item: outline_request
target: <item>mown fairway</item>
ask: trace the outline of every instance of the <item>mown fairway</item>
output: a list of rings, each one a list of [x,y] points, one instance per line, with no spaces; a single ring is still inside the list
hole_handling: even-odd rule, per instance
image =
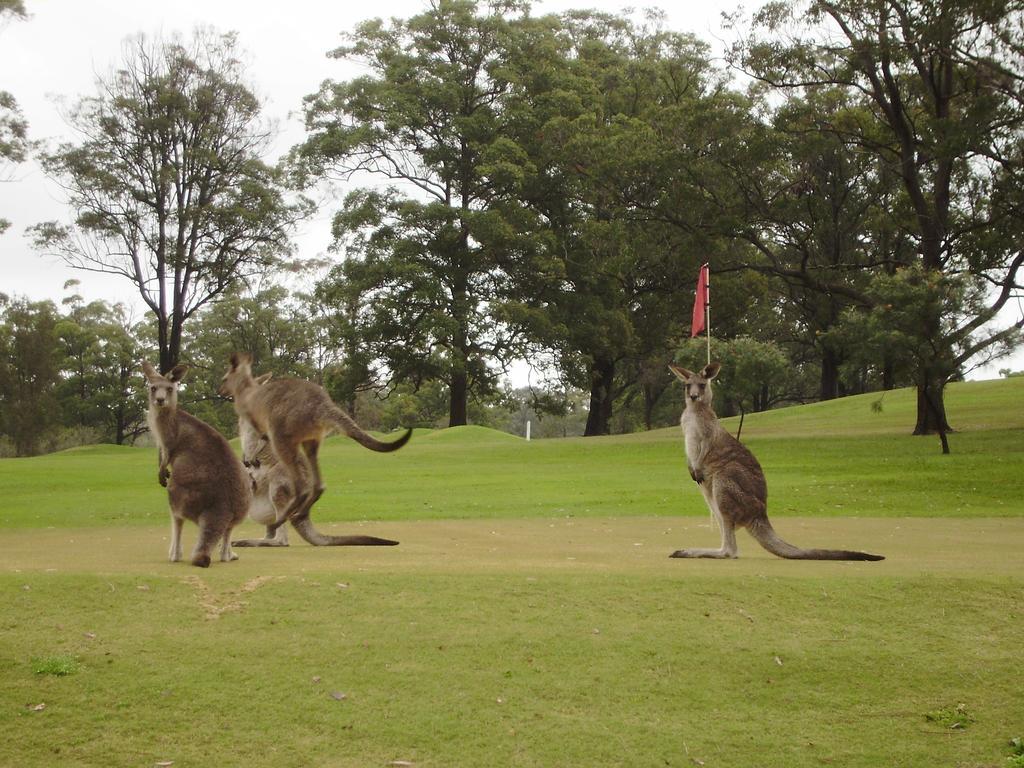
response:
[[[2,766],[266,765],[271,766],[693,766],[1005,766],[1011,737],[1024,735],[1024,697],[1020,677],[1024,631],[1024,380],[958,385],[948,393],[954,455],[941,457],[937,439],[908,437],[910,392],[889,393],[879,414],[864,397],[747,417],[743,437],[765,464],[775,527],[797,545],[859,548],[886,554],[882,563],[795,563],[772,558],[741,532],[739,561],[690,563],[666,558],[678,546],[715,546],[718,538],[686,473],[678,430],[604,439],[531,442],[474,428],[419,434],[398,454],[379,456],[336,438],[321,455],[328,489],[313,515],[326,531],[374,533],[402,540],[397,548],[312,548],[299,540],[288,551],[238,550],[242,560],[204,570],[165,562],[169,528],[153,450],[102,447],[25,460],[0,460],[0,713]]]

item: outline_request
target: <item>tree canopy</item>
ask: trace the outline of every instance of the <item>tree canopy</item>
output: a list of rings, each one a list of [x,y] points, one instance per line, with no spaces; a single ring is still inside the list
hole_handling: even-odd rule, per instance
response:
[[[72,226],[49,221],[34,228],[38,248],[61,255],[73,268],[117,274],[131,281],[155,317],[161,371],[174,366],[180,358],[183,325],[193,313],[236,283],[270,268],[288,250],[290,228],[309,208],[302,200],[290,203],[279,172],[262,160],[271,133],[259,120],[261,104],[245,83],[234,36],[199,29],[191,39],[150,40],[142,35],[126,43],[122,66],[98,84],[99,94],[80,100],[68,117],[83,138],[81,143],[66,143],[44,155],[44,168],[63,185],[76,218]]]

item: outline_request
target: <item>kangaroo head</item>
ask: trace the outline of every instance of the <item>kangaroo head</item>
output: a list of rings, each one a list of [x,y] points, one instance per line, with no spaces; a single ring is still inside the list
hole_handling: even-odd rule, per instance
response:
[[[683,382],[685,387],[685,397],[684,402],[688,406],[692,403],[703,402],[710,405],[713,395],[710,381],[716,377],[720,370],[721,364],[717,362],[712,362],[706,366],[699,372],[695,373],[679,366],[669,365],[669,368],[675,376]]]
[[[229,368],[222,379],[218,392],[221,396],[234,399],[242,391],[254,383],[251,369],[252,357],[247,353],[236,352],[231,355]]]
[[[148,361],[143,361],[142,366],[143,372],[148,385],[148,401],[150,408],[159,409],[165,408],[173,410],[177,407],[178,386],[189,369],[186,365],[178,364],[165,376],[161,375]]]

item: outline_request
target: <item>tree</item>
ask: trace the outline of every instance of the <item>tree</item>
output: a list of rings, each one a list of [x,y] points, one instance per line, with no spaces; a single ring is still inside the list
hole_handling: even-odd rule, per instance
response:
[[[0,88],[0,182],[8,180],[8,167],[22,162],[26,159],[28,149],[27,124],[20,111],[13,95]],[[25,18],[26,14],[22,0],[0,0],[0,23],[7,17]],[[0,235],[4,232],[11,224],[0,216]]]
[[[51,222],[34,226],[37,248],[57,253],[74,268],[120,275],[133,282],[156,320],[160,370],[165,372],[179,361],[184,323],[199,309],[238,282],[269,269],[287,248],[290,228],[309,209],[306,201],[287,202],[280,173],[260,159],[269,146],[270,132],[259,121],[261,105],[245,82],[234,35],[198,30],[189,43],[179,39],[151,41],[142,36],[127,42],[122,67],[98,84],[98,95],[80,100],[68,119],[84,138],[80,144],[66,143],[43,157],[44,168],[63,185],[77,217],[73,227]]]
[[[816,130],[818,124],[832,122],[838,114],[856,112],[856,105],[845,90],[836,87],[789,98],[775,109],[770,125],[756,127],[740,138],[751,149],[746,162],[730,167],[724,175],[736,188],[746,214],[733,236],[754,246],[738,265],[774,278],[795,321],[792,330],[794,341],[812,351],[820,367],[818,398],[826,401],[842,394],[841,370],[849,353],[830,333],[849,306],[867,307],[870,303],[866,288],[875,270],[891,270],[905,250],[906,238],[900,236],[900,209],[890,176],[878,172],[876,161],[868,154],[852,152],[834,135]]]
[[[374,363],[382,356],[367,341],[368,334],[360,327],[365,318],[361,294],[343,277],[321,281],[310,295],[306,297],[306,308],[310,316],[316,318],[324,336],[323,345],[334,350],[336,355],[325,368],[324,385],[335,401],[342,404],[358,423],[366,425],[367,421],[359,411],[359,405],[366,402],[365,394],[383,389]]]
[[[55,330],[62,346],[62,374],[57,393],[63,412],[63,425],[69,427],[83,427],[95,430],[98,439],[121,445],[143,431],[145,399],[134,377],[143,356],[143,345],[124,305],[95,301],[86,304],[78,294],[71,294],[62,301],[67,313],[59,318]],[[78,285],[78,281],[68,281],[64,288],[73,290]]]
[[[60,377],[62,359],[56,328],[58,320],[58,311],[51,301],[33,302],[26,299],[13,299],[0,293],[0,433],[9,437],[13,444],[15,455],[24,456],[37,453],[44,443],[48,432],[60,424],[60,409],[56,392]]]
[[[417,381],[438,378],[449,388],[449,425],[466,424],[470,393],[487,393],[497,383],[493,364],[501,365],[519,353],[517,333],[502,321],[502,307],[521,296],[521,284],[511,273],[519,268],[524,244],[517,236],[517,206],[503,208],[496,202],[492,174],[507,153],[517,151],[509,141],[501,100],[509,88],[505,71],[518,27],[528,23],[527,4],[518,0],[490,1],[484,14],[475,0],[442,0],[412,19],[364,22],[332,56],[361,60],[370,74],[345,82],[329,82],[306,100],[307,140],[294,153],[304,173],[310,177],[362,181],[368,178],[394,185],[386,189],[360,189],[350,195],[334,222],[335,245],[346,261],[331,277],[345,286],[344,311],[357,307],[355,324],[391,379]]]
[[[542,282],[531,329],[544,346],[554,349],[567,384],[591,392],[586,436],[609,434],[616,401],[628,390],[639,387],[645,397],[645,417],[649,422],[657,387],[647,373],[668,361],[665,354],[682,331],[681,297],[692,290],[691,281],[678,276],[694,274],[709,245],[662,223],[633,204],[633,196],[660,196],[658,169],[665,160],[656,151],[659,127],[651,122],[652,113],[672,114],[673,120],[700,110],[718,83],[707,64],[706,47],[690,36],[663,31],[656,15],[648,26],[603,14],[576,11],[560,18],[553,42],[523,58],[523,69],[517,73],[517,117],[514,135],[523,151],[521,171],[509,193],[527,201],[547,239],[546,259],[536,273]]]
[[[948,430],[942,387],[976,356],[1001,351],[1019,340],[1024,319],[992,328],[996,316],[1020,291],[1022,212],[1021,183],[1024,125],[1024,63],[1021,32],[1022,6],[1015,0],[978,3],[967,0],[813,0],[807,3],[768,3],[755,20],[777,37],[765,42],[753,36],[739,48],[745,67],[762,82],[786,91],[810,92],[840,87],[857,96],[857,111],[814,126],[816,131],[838,138],[849,150],[873,156],[884,173],[899,181],[904,205],[909,214],[905,229],[913,243],[913,261],[901,265],[934,274],[921,276],[925,284],[940,285],[948,276],[969,284],[956,291],[941,291],[942,301],[919,304],[928,313],[918,319],[927,352],[914,372],[918,395],[916,434]],[[985,303],[961,303],[962,297],[986,295]]]

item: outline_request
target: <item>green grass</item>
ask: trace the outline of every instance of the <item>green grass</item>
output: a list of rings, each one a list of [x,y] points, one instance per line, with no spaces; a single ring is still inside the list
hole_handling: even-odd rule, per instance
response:
[[[882,552],[881,563],[805,563],[774,559],[741,534],[739,561],[671,561],[674,548],[717,544],[717,535],[686,472],[678,429],[594,440],[526,441],[477,428],[420,433],[400,453],[381,456],[333,438],[322,455],[328,489],[313,515],[326,531],[371,533],[401,540],[400,547],[239,550],[241,560],[203,570],[165,562],[169,527],[154,451],[104,446],[0,463],[0,725],[6,733],[0,766],[272,765],[277,766],[649,766],[1004,766],[1024,726],[1024,699],[1020,683],[1024,531],[1024,381],[951,386],[952,456],[940,456],[937,439],[906,436],[912,393],[889,393],[879,414],[865,397],[747,417],[743,436],[767,469],[775,525],[784,537],[804,546],[841,546]],[[259,534],[250,522],[240,535]]]
[[[160,575],[38,575],[0,578],[4,642],[0,662],[0,719],[9,735],[10,765],[149,765],[168,760],[181,764],[383,766],[400,759],[424,766],[517,765],[725,765],[993,765],[1004,755],[1007,738],[1020,727],[1019,651],[1021,579],[940,576],[863,575],[864,567],[789,570],[763,558],[694,568],[663,558],[656,574],[552,568],[419,571],[383,563],[388,554],[358,555],[334,552],[335,565],[296,568],[259,555],[303,557],[309,548],[288,553],[246,553],[246,560],[198,575],[184,566],[164,566]],[[78,674],[60,678],[32,674],[30,647],[82,658]],[[975,719],[968,728],[953,730],[929,715],[962,702]]]
[[[953,454],[942,456],[937,437],[912,437],[913,393],[909,390],[886,393],[882,413],[872,411],[875,394],[752,415],[745,420],[742,437],[762,462],[769,482],[769,514],[887,516],[1017,516],[1024,496],[1024,378],[959,384],[948,387],[947,406],[954,426],[968,425],[950,437]],[[317,520],[331,521],[645,515],[702,515],[707,514],[687,475],[681,436],[677,427],[624,436],[528,441],[478,426],[418,433],[404,450],[386,455],[369,452],[342,436],[328,440],[320,456],[327,490],[317,506]],[[166,519],[166,493],[156,482],[156,450],[98,445],[36,458],[0,460],[0,485],[4,490],[0,527],[103,526],[114,524],[152,524]],[[734,432],[737,419],[724,422]]]
[[[41,658],[33,659],[32,664],[33,672],[38,675],[51,675],[59,677],[67,676],[76,673],[79,669],[79,665],[77,661],[74,657],[66,655],[60,655]]]

